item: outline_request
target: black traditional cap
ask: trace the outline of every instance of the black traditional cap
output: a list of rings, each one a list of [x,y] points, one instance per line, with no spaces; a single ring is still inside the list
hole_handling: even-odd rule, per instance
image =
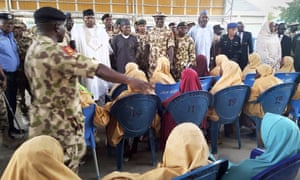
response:
[[[175,22],[171,22],[171,24],[170,22],[168,26],[170,27],[171,26],[175,26],[177,24]]]
[[[51,7],[42,7],[34,12],[34,16],[35,24],[51,22],[52,21],[65,21],[66,17],[64,13],[61,11],[55,8]]]
[[[124,18],[123,20],[122,18],[120,24],[121,26],[126,25],[130,25],[130,21],[129,20]]]
[[[220,31],[225,29],[221,27],[220,24],[215,25],[213,27],[214,31]]]
[[[83,11],[83,17],[86,16],[94,16],[95,15],[93,10],[91,9],[87,9]]]
[[[184,22],[180,22],[177,26],[178,27],[185,26],[188,25]]]
[[[152,16],[154,17],[168,17],[162,12],[158,12],[154,15]]]
[[[141,19],[137,21],[137,25],[146,25],[147,22],[145,21],[147,20]]]
[[[106,18],[111,17],[112,17],[112,15],[107,13],[103,15],[101,19],[102,19],[103,22]]]
[[[0,19],[11,20],[15,17],[11,14],[9,13],[8,13],[0,13]]]
[[[286,30],[286,26],[285,23],[279,23],[278,25],[278,29],[279,28],[283,30]]]

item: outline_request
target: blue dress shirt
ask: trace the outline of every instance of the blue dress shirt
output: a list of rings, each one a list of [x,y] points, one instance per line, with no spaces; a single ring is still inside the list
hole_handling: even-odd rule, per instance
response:
[[[4,34],[2,30],[0,28],[0,64],[5,72],[15,72],[17,69],[19,65],[19,58],[17,49],[17,45],[14,37],[13,32],[7,33],[9,34]]]

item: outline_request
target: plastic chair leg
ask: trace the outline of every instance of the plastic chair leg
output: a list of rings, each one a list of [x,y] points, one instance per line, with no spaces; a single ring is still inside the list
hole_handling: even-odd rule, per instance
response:
[[[116,148],[117,154],[116,153],[117,157],[117,169],[118,171],[122,171],[123,163],[124,150],[124,146],[125,138],[123,138],[119,144],[118,144]]]
[[[95,148],[93,148],[93,156],[96,170],[97,175],[97,179],[101,178],[100,177],[100,173],[99,170],[98,161]]]
[[[217,154],[218,151],[217,146],[218,137],[219,131],[219,124],[220,123],[216,122],[211,121],[210,133],[211,137],[211,144],[212,154]]]
[[[256,125],[256,137],[257,145],[258,149],[260,146],[258,140],[258,136],[260,129],[261,123],[261,119],[255,117],[254,121]]]
[[[235,122],[237,136],[238,144],[238,148],[241,149],[241,144],[240,131],[239,118],[237,118],[237,120]]]
[[[155,144],[155,139],[154,135],[153,130],[151,127],[149,130],[149,140],[151,152],[152,160],[152,165],[155,166],[156,164],[156,159]]]

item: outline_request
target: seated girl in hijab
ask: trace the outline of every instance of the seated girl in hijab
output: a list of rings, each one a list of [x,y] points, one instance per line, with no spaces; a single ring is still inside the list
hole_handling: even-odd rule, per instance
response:
[[[207,67],[207,63],[206,58],[204,55],[198,55],[196,58],[196,65],[193,65],[191,68],[195,70],[197,73],[199,78],[200,77],[208,76],[211,74],[208,71]]]
[[[210,75],[213,76],[220,76],[220,68],[223,61],[229,61],[229,60],[226,55],[221,55],[223,54],[216,56],[216,61],[215,59],[216,63],[216,66],[210,71]]]
[[[289,73],[290,72],[295,72],[294,64],[294,60],[293,57],[289,56],[285,56],[282,60],[281,62],[281,66],[279,70],[277,72]]]
[[[233,61],[226,60],[221,63],[220,73],[221,77],[220,78],[212,88],[210,91],[211,94],[214,94],[219,91],[225,88],[236,85],[240,85],[243,84],[241,78],[242,73],[241,72],[239,65]],[[213,108],[210,108],[208,111],[208,116],[210,120],[217,121],[219,120],[219,118]]]
[[[223,175],[222,180],[245,179],[249,179],[269,167],[275,164],[284,159],[295,155],[300,152],[300,133],[299,129],[295,123],[289,119],[280,115],[270,113],[266,113],[262,121],[260,133],[259,135],[261,139],[265,149],[263,154],[259,156],[254,159],[247,159],[243,161],[238,164],[234,164],[229,167],[227,174]]]
[[[202,90],[202,87],[198,78],[197,72],[190,68],[183,70],[181,74],[181,78],[179,87],[179,91],[164,101],[162,102],[162,106],[166,108],[171,101],[178,96],[184,93],[192,91]],[[176,125],[176,124],[173,118],[169,112],[166,112],[163,116],[161,126],[162,124],[161,131],[161,149],[163,150],[165,146],[166,141],[169,135],[172,130]]]
[[[251,116],[256,116],[261,118],[264,116],[264,112],[260,103],[253,103],[253,101],[256,101],[260,94],[261,94],[266,90],[278,84],[282,83],[282,80],[279,79],[274,76],[274,72],[273,68],[269,65],[265,64],[262,64],[257,67],[256,72],[256,79],[254,82],[252,88],[251,86],[251,91],[250,96],[248,100],[248,103],[245,104],[243,111],[246,115]]]
[[[242,79],[244,80],[245,76],[250,73],[254,73],[252,74],[256,73],[256,67],[261,64],[261,59],[259,54],[257,53],[253,53],[249,55],[248,62],[247,66],[245,67],[242,73],[243,75]]]
[[[156,83],[167,84],[175,84],[176,82],[170,72],[170,62],[167,58],[163,56],[164,57],[159,57],[157,61],[157,65],[155,69],[151,78],[150,77],[150,82],[154,84]]]
[[[124,133],[123,130],[116,119],[112,118],[111,117],[107,127],[107,133],[108,143],[112,146],[116,146],[121,140]],[[128,90],[123,91],[114,101],[106,103],[103,107],[107,112],[110,112],[110,110],[114,103],[123,97],[134,94],[142,93],[145,94],[154,94],[154,93],[151,89],[144,91],[142,91],[134,89],[130,86],[128,86]],[[145,81],[148,81],[144,72],[138,69],[138,65],[134,63],[128,63],[125,67],[125,74],[130,77],[138,79]],[[156,115],[152,123],[152,127],[154,128],[155,134],[157,136],[159,136],[160,126],[160,119],[158,115]]]
[[[40,135],[42,136],[37,136],[25,142],[15,151],[2,175],[1,179],[6,180],[42,180],[51,179],[56,180],[60,179],[71,180],[78,180],[82,178],[80,178],[64,164],[64,155],[63,150],[60,144],[57,140],[52,137],[44,135]]]
[[[208,160],[209,152],[208,146],[204,137],[201,131],[197,126],[192,123],[181,123],[173,129],[166,143],[166,147],[163,154],[162,163],[158,164],[157,168],[149,171],[142,174],[135,173],[119,172],[114,172],[102,178],[104,180],[118,179],[137,180],[146,180],[150,179],[157,180],[162,180],[171,179],[177,176],[181,175],[194,169],[199,167],[204,166],[210,163]]]
[[[101,127],[106,126],[109,121],[109,114],[100,106],[92,99],[92,95],[84,86],[80,85],[79,89],[80,95],[80,100],[81,108],[84,108],[90,106],[91,104],[95,104],[95,112],[93,121],[96,126]]]

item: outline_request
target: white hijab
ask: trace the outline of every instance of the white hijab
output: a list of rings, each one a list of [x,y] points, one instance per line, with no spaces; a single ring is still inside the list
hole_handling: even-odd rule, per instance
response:
[[[256,49],[255,50],[261,57],[262,63],[268,64],[276,70],[278,70],[280,67],[281,55],[281,45],[276,33],[272,33],[269,26],[271,22],[268,21],[264,23],[257,37],[256,45]]]

